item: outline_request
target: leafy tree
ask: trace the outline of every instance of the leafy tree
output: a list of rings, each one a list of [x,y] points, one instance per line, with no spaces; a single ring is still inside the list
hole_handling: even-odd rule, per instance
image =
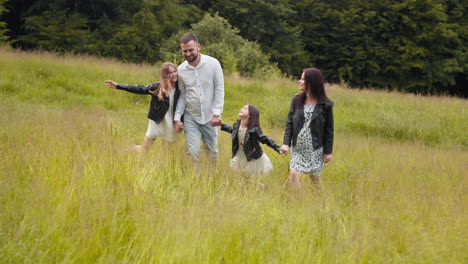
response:
[[[364,0],[360,1],[342,0],[325,1],[320,0],[134,0],[0,0],[0,42],[8,38],[13,46],[29,49],[39,48],[61,52],[72,51],[120,58],[127,61],[152,63],[164,59],[181,60],[178,42],[182,29],[193,26],[192,30],[199,34],[205,52],[219,58],[226,71],[238,71],[244,75],[258,75],[273,69],[266,60],[277,63],[283,72],[289,75],[299,75],[303,67],[320,67],[329,82],[346,82],[355,87],[371,86],[420,93],[446,93],[468,96],[468,21],[466,0]]]
[[[392,27],[384,27],[380,26],[375,38],[379,35],[385,36],[384,41],[378,43],[386,47],[386,53],[391,55],[382,65],[381,74],[394,78],[388,78],[388,86],[411,92],[431,93],[439,91],[438,84],[446,86],[454,83],[453,73],[462,70],[456,58],[458,53],[452,49],[459,41],[453,28],[448,22],[444,7],[439,1],[429,0],[422,0],[418,1],[404,1],[388,5],[388,9],[379,14],[379,18]]]
[[[264,52],[270,55],[272,60],[277,63],[283,72],[290,75],[296,75],[300,74],[303,67],[308,65],[308,59],[301,36],[301,29],[296,22],[296,13],[287,0],[219,0],[212,2],[212,9],[223,17],[227,18],[232,25],[240,29],[240,35],[248,40],[258,42]]]
[[[245,40],[239,34],[239,30],[231,26],[227,20],[217,15],[213,15],[207,14],[200,22],[193,24],[190,32],[194,33],[199,39],[202,48],[202,52],[217,58],[223,66],[224,71],[231,72],[238,72],[246,76],[264,77],[268,74],[279,74],[275,66],[270,65],[268,56],[261,51],[259,44]],[[179,38],[188,30],[183,30],[172,36],[160,50],[164,55],[165,60],[174,62],[178,64],[182,62],[183,58],[180,51]]]
[[[317,0],[302,1],[296,6],[304,31],[306,50],[310,52],[313,64],[323,70],[329,81],[335,82],[344,81],[349,83],[353,86],[366,86],[379,87],[419,93],[438,93],[447,91],[447,87],[457,84],[456,76],[463,71],[464,64],[463,45],[458,33],[457,25],[449,22],[445,7],[439,0],[423,0],[419,1],[407,0],[398,1],[370,0],[356,2],[350,1],[341,1],[325,2]]]
[[[62,52],[64,51],[73,50],[78,52],[83,51],[83,47],[88,41],[90,33],[87,27],[87,18],[75,12],[69,13],[52,5],[50,9],[45,11],[39,16],[31,16],[26,18],[25,23],[25,28],[29,34],[21,36],[15,41],[27,44],[25,45],[44,49]]]
[[[3,42],[7,40],[6,32],[7,32],[6,26],[6,22],[0,20],[0,42]],[[2,14],[6,11],[6,8],[4,6],[6,0],[0,0],[0,19],[2,15]]]
[[[156,19],[155,14],[151,12],[148,8],[144,8],[133,16],[131,23],[122,25],[119,27],[114,35],[108,42],[110,44],[105,54],[117,57],[126,61],[138,62],[145,61],[155,62],[158,58],[158,54],[157,47],[162,29],[158,24],[154,22]]]
[[[48,50],[81,52],[103,56],[110,56],[133,62],[148,62],[152,63],[162,59],[159,53],[159,48],[163,40],[169,37],[180,29],[182,25],[188,25],[192,22],[197,21],[201,18],[201,13],[195,6],[186,4],[178,0],[136,0],[132,1],[112,0],[52,0],[48,1],[42,0],[16,0],[22,2],[17,7],[16,13],[25,15],[24,25],[17,32],[21,34],[15,38],[14,45],[26,48],[40,48]],[[25,4],[30,7],[24,9]]]
[[[457,53],[457,60],[462,70],[455,75],[455,84],[447,87],[450,94],[461,95],[468,98],[468,43],[468,5],[466,0],[446,0],[445,3],[446,8],[446,12],[448,16],[448,22],[456,33],[458,37],[459,41],[454,49]]]
[[[213,0],[185,0],[185,2],[192,4],[196,6],[202,10],[207,11],[212,7],[212,4]]]
[[[163,0],[157,1],[147,1],[143,1],[138,9],[139,11],[132,15],[130,20],[118,27],[116,31],[107,42],[103,54],[109,56],[114,56],[123,59],[127,61],[138,62],[144,61],[152,63],[162,60],[160,52],[161,44],[175,32],[179,30],[184,23],[198,16],[197,10],[190,6],[181,5],[176,1]]]

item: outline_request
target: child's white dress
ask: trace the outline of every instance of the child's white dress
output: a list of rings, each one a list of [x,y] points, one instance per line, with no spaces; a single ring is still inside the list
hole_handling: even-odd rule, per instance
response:
[[[174,118],[174,114],[172,110],[173,109],[175,89],[171,89],[169,97],[170,101],[169,108],[166,113],[163,120],[158,124],[154,120],[149,119],[147,131],[145,136],[151,138],[160,138],[165,140],[169,142],[174,142],[176,138],[176,132],[175,127],[173,123]]]
[[[246,172],[251,175],[262,174],[268,174],[273,168],[272,163],[268,156],[264,153],[260,158],[247,161],[247,158],[244,152],[244,147],[245,135],[248,128],[239,127],[238,138],[239,144],[239,148],[235,156],[231,159],[230,164],[231,168],[236,171],[240,172],[241,171]]]

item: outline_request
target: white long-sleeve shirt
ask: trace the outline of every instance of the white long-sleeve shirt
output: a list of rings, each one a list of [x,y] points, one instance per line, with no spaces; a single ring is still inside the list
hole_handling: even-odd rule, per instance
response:
[[[185,60],[178,68],[178,84],[181,92],[176,109],[174,120],[179,122],[185,111],[190,113],[199,124],[203,124],[209,122],[213,115],[221,115],[223,111],[224,99],[224,79],[222,69],[218,60],[208,55],[204,55],[200,53],[201,59],[195,68]]]

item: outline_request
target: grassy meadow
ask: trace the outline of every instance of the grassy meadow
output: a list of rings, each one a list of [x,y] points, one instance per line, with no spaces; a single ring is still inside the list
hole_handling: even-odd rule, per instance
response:
[[[371,90],[356,90],[336,85],[327,86],[328,95],[335,103],[335,142],[332,162],[324,167],[321,193],[314,191],[308,178],[304,177],[302,191],[294,192],[284,186],[288,176],[289,158],[277,154],[265,145],[264,150],[272,160],[275,170],[262,180],[269,188],[262,189],[248,179],[231,171],[229,167],[231,143],[229,133],[219,132],[219,163],[214,167],[204,158],[198,173],[186,155],[183,135],[173,145],[158,140],[147,154],[135,154],[128,149],[132,143],[141,143],[146,130],[149,97],[106,88],[103,80],[111,79],[118,82],[148,84],[158,79],[158,66],[127,64],[113,60],[82,56],[60,56],[47,53],[27,53],[0,48],[0,207],[0,263],[339,263],[466,263],[468,259],[467,208],[468,158],[468,104],[467,100],[448,97],[429,97]],[[292,95],[299,90],[295,80],[276,78],[264,81],[230,75],[225,78],[226,101],[223,122],[234,123],[239,109],[248,102],[261,110],[261,122],[264,132],[281,144],[285,120]]]

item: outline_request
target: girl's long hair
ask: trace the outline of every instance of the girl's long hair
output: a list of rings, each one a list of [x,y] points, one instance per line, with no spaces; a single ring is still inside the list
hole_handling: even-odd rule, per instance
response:
[[[257,127],[261,132],[260,121],[260,113],[258,109],[254,106],[250,104],[248,104],[249,115],[248,124],[247,122],[248,128],[249,129],[251,129]]]
[[[326,94],[323,74],[316,68],[306,68],[304,71],[304,78],[305,92],[301,93],[296,103],[296,107],[299,108],[304,104],[306,98],[306,94],[318,100],[323,100],[330,101]]]
[[[169,77],[171,68],[177,69],[175,65],[169,62],[164,62],[166,63],[163,63],[160,69],[160,84],[158,88],[152,93],[157,96],[160,101],[164,100],[164,96],[169,96],[172,85],[171,81]]]

